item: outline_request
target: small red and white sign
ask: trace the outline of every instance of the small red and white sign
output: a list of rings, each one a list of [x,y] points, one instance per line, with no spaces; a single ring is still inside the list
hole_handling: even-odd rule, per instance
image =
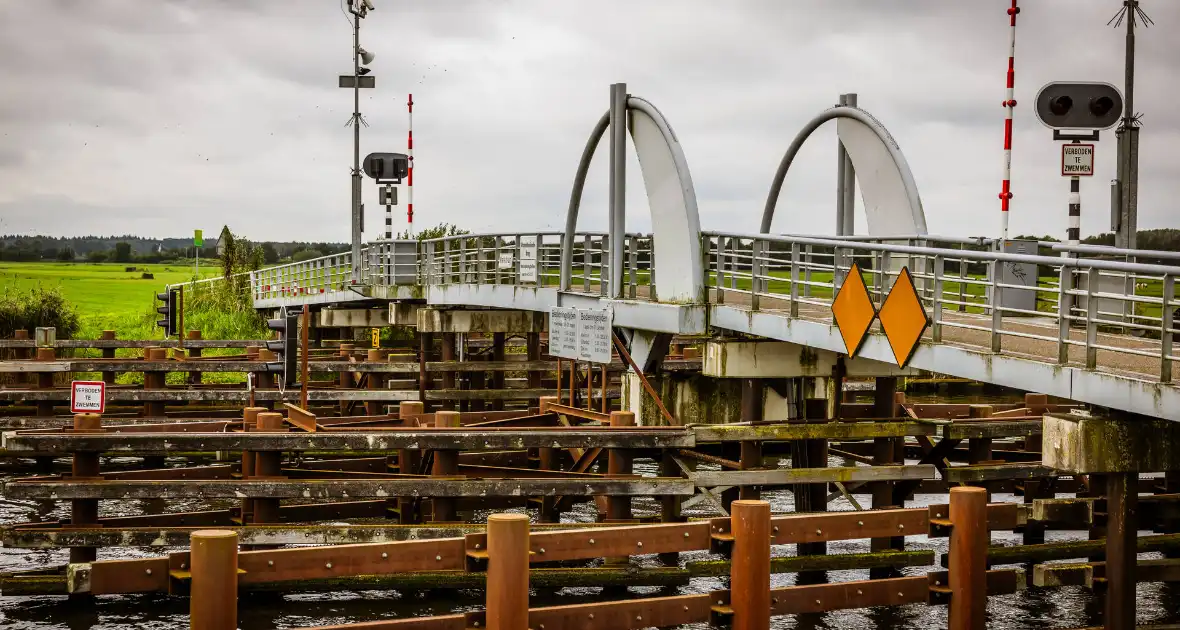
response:
[[[105,413],[105,383],[101,381],[72,381],[71,386],[71,413]]]
[[[1062,176],[1093,176],[1093,171],[1095,144],[1062,144]]]

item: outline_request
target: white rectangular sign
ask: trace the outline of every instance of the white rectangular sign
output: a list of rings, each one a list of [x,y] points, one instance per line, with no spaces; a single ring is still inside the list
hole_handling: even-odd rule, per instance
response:
[[[519,240],[519,282],[534,283],[538,282],[538,245],[536,236],[521,236]]]
[[[578,360],[599,363],[610,363],[612,354],[612,312],[608,309],[578,310]]]
[[[578,359],[578,336],[577,332],[578,326],[578,310],[571,307],[551,307],[549,314],[549,352],[551,356],[573,359]]]
[[[503,270],[513,270],[515,262],[512,251],[500,252],[498,259],[498,269]]]
[[[71,413],[105,413],[105,383],[101,381],[72,381],[71,386]]]
[[[1094,153],[1095,144],[1074,144],[1062,144],[1062,176],[1093,176]]]

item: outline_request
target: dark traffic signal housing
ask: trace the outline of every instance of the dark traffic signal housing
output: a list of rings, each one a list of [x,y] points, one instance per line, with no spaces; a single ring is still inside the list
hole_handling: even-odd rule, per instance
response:
[[[372,153],[365,157],[363,164],[363,170],[365,174],[379,182],[399,183],[408,176],[409,160],[407,154],[395,153]]]
[[[1038,118],[1045,125],[1053,129],[1099,130],[1111,128],[1118,123],[1123,111],[1123,97],[1117,88],[1107,83],[1095,82],[1052,82],[1041,88],[1036,98],[1035,107]]]
[[[162,318],[157,321],[156,325],[164,329],[166,337],[171,337],[178,334],[179,328],[177,323],[179,302],[178,297],[180,290],[179,288],[168,288],[165,292],[155,294],[156,300],[163,303],[155,309]]]
[[[278,317],[267,321],[268,328],[275,332],[277,338],[266,343],[268,349],[278,355],[278,360],[267,364],[267,372],[280,375],[284,387],[293,387],[297,382],[298,371],[297,364],[299,324],[300,311],[288,309],[284,306],[280,311]]]

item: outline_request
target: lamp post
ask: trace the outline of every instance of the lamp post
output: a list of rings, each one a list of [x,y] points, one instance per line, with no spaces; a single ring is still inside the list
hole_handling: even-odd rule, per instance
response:
[[[373,7],[371,0],[350,0],[348,10],[353,16],[353,56],[354,66],[351,82],[341,81],[342,88],[350,82],[354,93],[354,109],[350,123],[353,127],[354,151],[351,175],[351,220],[352,224],[351,235],[351,284],[360,283],[361,255],[361,244],[363,229],[363,221],[361,196],[360,127],[363,121],[359,108],[359,91],[361,87],[361,77],[369,72],[368,68],[362,67],[361,63],[371,63],[373,55],[362,48],[359,42],[359,23]],[[371,83],[365,87],[372,87]]]

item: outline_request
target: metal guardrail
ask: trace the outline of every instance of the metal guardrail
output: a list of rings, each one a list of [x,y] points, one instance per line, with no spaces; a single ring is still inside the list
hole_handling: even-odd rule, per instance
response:
[[[1100,351],[1157,359],[1159,380],[1172,382],[1173,340],[1180,327],[1175,292],[1180,267],[1134,263],[1132,251],[1154,258],[1157,253],[1092,246],[1052,246],[1070,254],[1069,258],[979,250],[991,240],[932,236],[837,238],[704,231],[705,285],[715,291],[712,299],[724,303],[728,294],[744,294],[746,307],[780,309],[795,318],[806,308],[830,310],[831,300],[854,261],[867,273],[866,282],[875,301],[881,304],[902,266],[909,268],[932,316],[931,336],[938,344],[950,330],[969,331],[993,352],[1015,352],[1013,338],[1053,344],[1056,351],[1042,359],[1061,364],[1071,363],[1070,348],[1084,348],[1084,366],[1095,369]],[[541,287],[560,287],[561,231],[450,236],[422,241],[377,241],[362,248],[361,287],[351,287],[352,259],[348,252],[250,272],[250,287],[256,303],[284,299],[296,301],[324,299],[326,293],[344,291],[363,299],[365,286],[481,284]],[[627,234],[623,290],[613,293],[602,278],[609,278],[608,236],[601,232],[580,232],[575,235],[571,290],[605,297],[614,293],[628,299],[648,299],[656,285],[651,235]],[[1022,264],[1035,268],[1036,282],[1025,285],[1006,280],[1005,265]],[[522,254],[530,252],[535,242],[536,272],[522,274]],[[1136,342],[1113,345],[1107,333],[1119,333]],[[1023,294],[1032,307],[1011,306],[1013,294]],[[1133,261],[1112,260],[1117,253]]]
[[[1044,359],[1061,364],[1070,363],[1070,348],[1084,347],[1084,365],[1093,370],[1098,364],[1098,352],[1105,351],[1158,359],[1160,381],[1172,381],[1172,362],[1178,359],[1172,344],[1180,319],[1176,316],[1175,283],[1180,267],[1140,264],[1094,258],[1069,258],[819,238],[712,232],[703,234],[706,257],[706,286],[718,290],[716,301],[725,302],[727,293],[745,294],[751,308],[777,308],[796,318],[808,307],[819,307],[825,314],[854,261],[867,273],[866,284],[879,306],[903,265],[908,267],[932,317],[931,333],[934,343],[942,342],[948,328],[987,334],[984,346],[997,353],[1005,352],[1005,340],[1019,338],[1055,344],[1055,355]],[[1030,286],[1003,281],[1002,266],[1015,263],[1031,264],[1037,271],[1037,282]],[[1005,292],[1034,293],[1034,309],[1006,306]],[[1106,331],[1132,336],[1136,343],[1116,346],[1102,340]],[[1131,291],[1111,291],[1107,286],[1126,287],[1130,278]],[[1047,318],[1054,326],[1030,326],[1030,321],[1044,323]],[[948,317],[948,313],[965,313],[975,317]]]

